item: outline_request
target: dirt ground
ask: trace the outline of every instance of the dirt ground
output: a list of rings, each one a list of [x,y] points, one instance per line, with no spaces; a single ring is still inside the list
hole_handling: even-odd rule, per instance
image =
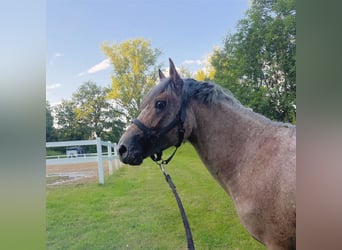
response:
[[[98,182],[98,166],[97,162],[92,162],[88,163],[77,163],[73,164],[53,165],[46,165],[46,182],[47,186],[53,186],[73,183],[88,182]],[[103,162],[104,166],[105,176],[109,174],[108,161]],[[115,170],[115,163],[113,160],[113,173]]]

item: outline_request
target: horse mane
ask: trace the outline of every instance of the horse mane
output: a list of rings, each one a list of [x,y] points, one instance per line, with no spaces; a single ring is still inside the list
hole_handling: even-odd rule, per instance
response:
[[[201,82],[190,78],[188,79],[184,79],[184,83],[187,88],[186,92],[188,93],[188,97],[193,98],[199,102],[206,105],[214,105],[222,103],[228,103],[232,107],[247,115],[251,116],[259,120],[264,123],[269,124],[273,124],[274,126],[287,127],[292,129],[295,134],[296,127],[295,125],[288,123],[274,121],[262,115],[255,112],[250,108],[246,107],[240,103],[228,89],[224,89],[220,86],[212,82]]]
[[[297,127],[289,123],[286,123],[273,121],[266,117],[253,111],[251,108],[246,107],[240,103],[228,89],[223,89],[221,86],[209,81],[207,82],[203,82],[190,78],[186,78],[182,80],[184,83],[183,88],[184,94],[186,94],[188,98],[193,99],[197,101],[202,104],[209,105],[207,106],[214,105],[225,103],[229,105],[234,108],[239,109],[243,113],[254,118],[259,120],[264,123],[269,124],[271,123],[276,126],[286,127],[291,128],[295,130]],[[150,98],[159,94],[166,91],[172,91],[172,87],[170,83],[170,78],[164,78],[158,85],[154,86],[148,94],[147,94],[142,102],[141,107],[145,106]]]
[[[217,104],[223,101],[227,101],[230,104],[236,107],[244,107],[233,95],[228,89],[224,89],[220,86],[212,82],[202,82],[189,78],[184,80],[184,84],[187,89],[188,97],[193,98],[203,104],[210,105]]]

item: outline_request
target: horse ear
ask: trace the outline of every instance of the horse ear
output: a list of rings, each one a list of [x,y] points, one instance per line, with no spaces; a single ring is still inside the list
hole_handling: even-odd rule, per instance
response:
[[[159,76],[160,80],[166,78],[162,71],[159,69]]]
[[[169,59],[170,66],[169,68],[169,72],[170,78],[174,84],[174,85],[177,90],[181,90],[183,86],[183,82],[180,76],[177,71],[173,62],[170,57]]]

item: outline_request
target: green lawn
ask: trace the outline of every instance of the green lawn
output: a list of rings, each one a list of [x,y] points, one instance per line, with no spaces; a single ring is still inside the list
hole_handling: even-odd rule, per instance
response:
[[[93,183],[86,183],[47,188],[46,207],[46,217],[47,249],[181,249],[186,249],[186,240],[182,222],[175,199],[158,166],[149,159],[140,167],[124,166],[112,176],[107,176],[103,186]],[[230,199],[210,175],[198,158],[191,145],[185,144],[178,151],[171,163],[166,167],[176,186],[185,208],[192,231],[196,249],[266,249],[250,237],[243,228],[238,219],[233,205]]]

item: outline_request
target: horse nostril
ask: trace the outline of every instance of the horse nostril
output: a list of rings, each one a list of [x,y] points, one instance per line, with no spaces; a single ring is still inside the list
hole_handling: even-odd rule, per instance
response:
[[[122,158],[124,155],[127,151],[127,150],[126,146],[122,145],[121,145],[119,149],[119,153]]]

